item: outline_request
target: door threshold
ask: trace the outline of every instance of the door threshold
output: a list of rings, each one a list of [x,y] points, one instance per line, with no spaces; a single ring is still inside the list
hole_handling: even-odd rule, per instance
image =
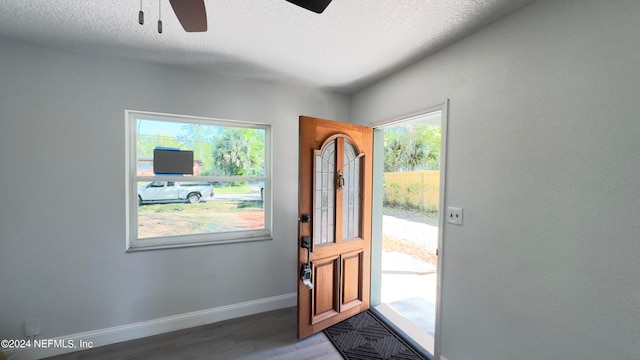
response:
[[[388,325],[392,327],[396,331],[408,342],[424,355],[431,359],[433,359],[434,346],[435,340],[433,336],[422,329],[403,316],[390,306],[388,304],[382,303],[372,309],[376,314],[381,315]]]

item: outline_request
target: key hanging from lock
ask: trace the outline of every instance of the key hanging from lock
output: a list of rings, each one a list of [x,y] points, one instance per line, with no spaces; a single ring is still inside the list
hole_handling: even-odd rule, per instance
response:
[[[312,276],[312,272],[310,262],[310,247],[311,245],[310,236],[303,236],[301,240],[301,247],[307,249],[307,263],[302,265],[300,278],[303,283],[309,290],[313,290]]]
[[[309,264],[304,264],[302,265],[301,274],[301,279],[303,283],[307,289],[311,290],[313,289],[312,276],[312,272]]]

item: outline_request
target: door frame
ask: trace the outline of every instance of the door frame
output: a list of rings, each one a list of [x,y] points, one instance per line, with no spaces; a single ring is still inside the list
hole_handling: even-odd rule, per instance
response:
[[[372,123],[368,126],[374,127],[373,162],[373,177],[374,181],[372,185],[372,228],[371,249],[371,308],[379,305],[381,301],[381,268],[382,246],[382,226],[381,221],[373,221],[382,217],[382,201],[384,196],[383,183],[375,180],[382,178],[384,171],[384,148],[380,146],[381,134],[379,128],[409,121],[413,118],[420,117],[437,111],[441,112],[440,192],[439,196],[438,253],[438,269],[436,291],[436,315],[434,345],[434,359],[440,359],[441,335],[442,293],[444,262],[444,234],[446,199],[446,173],[448,134],[448,118],[449,98],[441,102],[435,103],[415,111]]]

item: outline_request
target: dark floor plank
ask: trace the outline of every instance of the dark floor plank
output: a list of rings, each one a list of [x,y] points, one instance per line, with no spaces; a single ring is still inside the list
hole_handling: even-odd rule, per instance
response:
[[[286,308],[173,332],[53,357],[47,359],[52,360],[147,360],[155,359],[164,360],[237,360],[271,359],[276,360],[338,360],[343,358],[322,332],[303,340],[298,340],[296,336],[297,317],[296,308]]]

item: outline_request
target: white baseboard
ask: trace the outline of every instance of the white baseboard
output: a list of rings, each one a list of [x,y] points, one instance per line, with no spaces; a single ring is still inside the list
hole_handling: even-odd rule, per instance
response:
[[[109,328],[63,336],[51,339],[57,346],[51,345],[47,348],[33,348],[16,351],[5,351],[10,360],[35,360],[81,350],[79,344],[91,344],[95,347],[103,346],[160,334],[192,327],[199,326],[235,318],[283,308],[295,306],[297,302],[296,292],[273,297],[261,299],[225,306],[182,314]],[[75,347],[63,347],[59,344],[70,344],[70,340]]]

